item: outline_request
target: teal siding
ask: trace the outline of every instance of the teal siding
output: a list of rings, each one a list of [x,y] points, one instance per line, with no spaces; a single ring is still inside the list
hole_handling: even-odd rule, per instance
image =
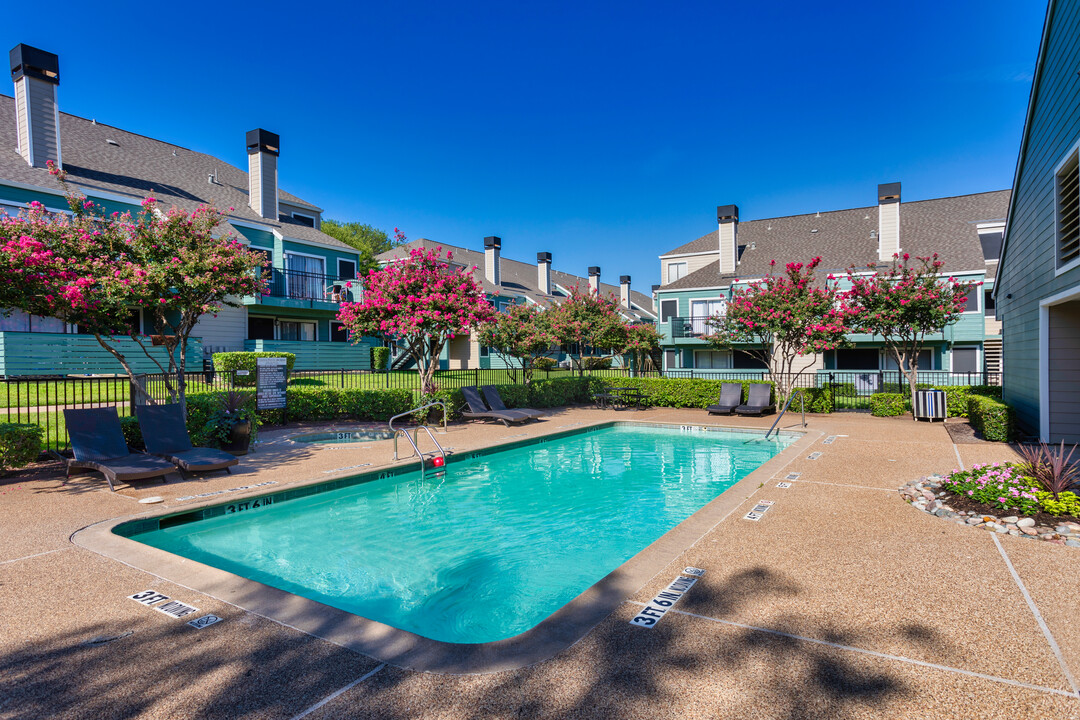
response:
[[[234,226],[238,232],[250,241],[252,247],[274,250],[275,245],[275,237],[272,232],[241,226]]]
[[[51,333],[0,332],[0,376],[91,374],[110,375],[125,373],[119,362],[90,335]],[[136,373],[159,373],[160,369],[132,339],[126,337],[114,338],[113,344],[123,355]],[[202,347],[200,338],[189,338],[186,362],[189,369],[197,371],[202,369]],[[163,347],[151,347],[151,353],[163,366],[167,368],[167,353]]]
[[[62,193],[57,189],[56,194],[8,186],[0,184],[0,200],[10,203],[24,205],[37,201],[50,208],[67,211],[67,203]],[[98,198],[89,193],[85,193],[88,198],[108,212],[131,212],[134,216],[141,208],[141,198],[130,203],[124,203]]]
[[[356,344],[337,342],[246,340],[243,347],[247,351],[262,351],[289,352],[296,355],[295,370],[371,370],[370,349],[375,343],[367,337]]]
[[[1027,121],[1008,222],[1004,253],[997,278],[997,311],[1003,322],[1003,398],[1015,409],[1021,430],[1032,435],[1040,432],[1040,377],[1039,301],[1080,285],[1080,267],[1056,276],[1055,200],[1055,169],[1080,138],[1080,88],[1075,74],[1080,65],[1080,0],[1053,0],[1048,18],[1045,40]],[[1068,443],[1079,441],[1080,437],[1068,437]],[[1049,437],[1052,442],[1062,438]]]

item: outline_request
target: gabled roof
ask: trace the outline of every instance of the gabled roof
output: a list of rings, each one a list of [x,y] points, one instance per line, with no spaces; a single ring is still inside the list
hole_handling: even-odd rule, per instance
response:
[[[543,307],[558,303],[564,296],[560,294],[546,295],[540,291],[537,265],[510,259],[500,254],[501,286],[495,286],[486,279],[484,271],[485,254],[481,252],[437,242],[422,238],[376,256],[379,261],[387,261],[406,256],[412,249],[420,247],[428,249],[441,248],[454,254],[451,262],[477,268],[475,275],[487,293],[492,295],[521,296]],[[652,296],[631,289],[631,310],[619,305],[619,310],[628,320],[655,320],[656,316],[652,311]],[[577,285],[586,286],[588,282],[586,278],[551,269],[551,280],[553,290],[560,286],[568,290]],[[602,282],[599,289],[603,295],[613,295],[618,303],[620,287]]]
[[[844,271],[851,266],[862,268],[877,263],[878,206],[740,222],[736,233],[741,252],[736,272],[724,275],[719,274],[719,260],[662,287],[661,291],[681,289],[723,287],[738,279],[757,278],[768,274],[773,259],[780,265],[793,261],[805,262],[816,256],[823,257],[819,271],[830,272]],[[976,227],[977,223],[1004,219],[1011,191],[1001,191],[902,203],[900,209],[900,251],[917,257],[938,253],[949,271],[983,270],[985,263]],[[715,231],[672,251],[668,255],[690,252],[718,251],[718,235]]]
[[[202,204],[213,203],[219,210],[228,211],[230,218],[290,237],[339,248],[354,249],[316,229],[304,225],[287,216],[274,220],[260,217],[248,204],[248,173],[215,157],[66,113],[60,112],[59,118],[63,166],[70,182],[92,197],[95,191],[124,196],[137,206],[151,191],[164,207],[174,205],[189,211]],[[46,169],[29,166],[17,151],[15,100],[0,94],[0,185],[6,180],[47,189],[59,189],[56,181]],[[318,207],[280,189],[279,202],[318,212]],[[207,181],[210,173],[217,173],[217,185]]]

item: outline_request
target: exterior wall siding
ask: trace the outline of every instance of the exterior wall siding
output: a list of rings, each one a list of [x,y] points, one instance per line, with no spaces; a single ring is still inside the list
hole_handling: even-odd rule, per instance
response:
[[[1048,322],[1048,341],[1047,345],[1049,364],[1054,371],[1048,375],[1049,421],[1049,442],[1080,443],[1080,300],[1050,307]]]
[[[998,274],[997,311],[1003,322],[1003,395],[1005,402],[1014,407],[1021,430],[1031,435],[1040,432],[1040,301],[1080,284],[1080,268],[1055,276],[1055,168],[1080,138],[1080,94],[1075,75],[1080,59],[1080,0],[1057,0],[1049,17],[1041,66],[1025,136],[1024,154],[1020,161],[1008,225],[1005,254]]]
[[[201,337],[205,351],[209,353],[227,351],[237,351],[244,350],[243,346],[248,334],[247,321],[248,316],[246,307],[233,307],[223,306],[219,311],[216,316],[208,314],[201,317],[193,332]]]

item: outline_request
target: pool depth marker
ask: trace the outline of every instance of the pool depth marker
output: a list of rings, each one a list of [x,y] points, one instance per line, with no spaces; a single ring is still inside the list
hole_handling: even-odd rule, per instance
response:
[[[647,628],[653,628],[666,613],[705,573],[704,569],[688,566],[664,589],[659,592],[630,622],[631,625]]]
[[[766,512],[774,505],[774,501],[760,500],[742,519],[754,521],[759,521],[764,514]]]

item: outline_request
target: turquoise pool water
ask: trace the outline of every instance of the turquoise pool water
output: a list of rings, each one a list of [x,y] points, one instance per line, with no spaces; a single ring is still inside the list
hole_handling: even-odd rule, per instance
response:
[[[761,433],[617,425],[451,462],[444,474],[404,473],[294,499],[251,502],[231,513],[134,534],[134,540],[429,638],[455,643],[481,643],[512,637],[533,627],[793,442],[799,435],[783,434],[776,440],[760,441]]]

